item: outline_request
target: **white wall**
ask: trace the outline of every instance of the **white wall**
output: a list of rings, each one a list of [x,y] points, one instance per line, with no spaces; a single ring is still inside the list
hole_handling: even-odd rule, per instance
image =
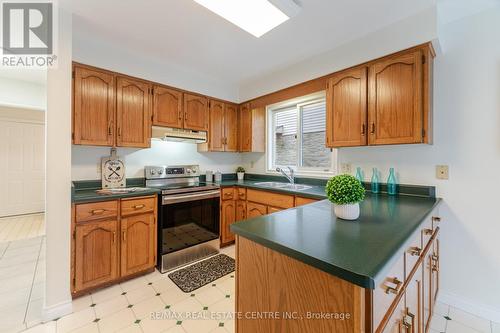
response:
[[[119,148],[117,152],[120,157],[124,158],[127,177],[144,177],[144,166],[149,165],[168,165],[191,164],[199,164],[202,172],[207,170],[220,171],[225,173],[234,172],[236,167],[242,163],[242,159],[241,154],[235,153],[198,153],[196,144],[172,142],[165,142],[157,140],[153,140],[151,149],[143,149]],[[98,171],[98,164],[100,169],[101,157],[110,155],[110,148],[78,146],[74,145],[72,149],[72,179],[77,180],[100,179],[101,175]]]
[[[408,145],[384,147],[346,148],[338,150],[339,161],[352,163],[353,167],[361,166],[369,176],[373,165],[383,170],[385,179],[389,166],[395,167],[402,183],[436,185],[439,197],[444,198],[442,233],[441,298],[464,309],[500,322],[500,254],[498,242],[500,231],[498,200],[497,194],[500,183],[500,96],[500,44],[498,40],[500,28],[500,7],[454,22],[440,28],[440,38],[446,46],[445,53],[438,56],[435,61],[434,96],[434,145]],[[261,154],[245,155],[245,162],[256,161],[254,169],[247,165],[250,171],[263,172],[265,165]],[[450,168],[450,179],[444,181],[435,179],[435,168],[436,164],[447,164]],[[332,67],[336,66],[336,59],[331,57]],[[289,72],[284,80],[293,75]]]
[[[71,72],[71,15],[60,10],[58,16],[59,21],[58,44],[58,67],[54,69],[49,69],[47,75],[46,147],[46,284],[43,314],[45,320],[55,319],[71,312],[70,279],[71,195],[71,92],[72,83]]]
[[[8,107],[16,107],[28,109],[45,110],[46,106],[46,87],[44,84],[40,84],[4,77],[2,77],[0,72],[0,105]]]

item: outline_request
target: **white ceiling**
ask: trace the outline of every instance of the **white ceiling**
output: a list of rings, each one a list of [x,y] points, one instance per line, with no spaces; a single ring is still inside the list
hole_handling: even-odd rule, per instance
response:
[[[281,68],[284,68],[405,18],[413,15],[435,5],[435,0],[300,0],[302,9],[298,15],[260,38],[256,38],[228,22],[191,0],[150,0],[146,1],[128,0],[63,0],[59,3],[74,13],[73,24],[74,34],[79,34],[106,41],[141,54],[148,58],[154,57],[161,62],[179,65],[211,77],[240,85]]]

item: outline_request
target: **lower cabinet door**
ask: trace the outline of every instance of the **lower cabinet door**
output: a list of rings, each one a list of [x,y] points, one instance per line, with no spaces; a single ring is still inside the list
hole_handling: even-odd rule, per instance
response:
[[[122,218],[121,223],[122,228],[121,233],[121,276],[127,276],[155,266],[155,255],[156,251],[155,240],[155,221],[154,214],[149,213]]]
[[[433,243],[433,251],[431,257],[431,279],[432,277],[431,286],[431,304],[433,308],[438,296],[440,282],[439,279],[440,272],[439,271],[440,257],[440,253],[439,249],[440,241],[438,236]]]
[[[388,320],[386,325],[382,331],[380,332],[385,333],[402,333],[404,332],[403,327],[403,322],[405,314],[404,303],[404,297],[402,297],[398,303],[391,316]]]
[[[421,265],[420,264],[417,270],[416,270],[414,275],[410,277],[405,294],[405,303],[406,305],[402,324],[405,331],[412,333],[419,333],[423,332],[423,315],[422,292],[422,282],[423,274]]]
[[[252,202],[247,202],[247,218],[251,218],[266,215],[267,213],[267,206],[265,205],[259,204]]]
[[[75,270],[74,291],[76,292],[102,284],[115,279],[118,277],[118,241],[117,237],[118,227],[118,221],[115,219],[76,224],[75,228]]]
[[[284,210],[283,208],[276,207],[272,207],[270,205],[267,209],[267,213],[269,214],[277,212]]]
[[[236,200],[236,221],[241,221],[246,219],[246,214],[247,216],[246,209],[246,201],[242,200],[238,200],[237,202]]]
[[[424,254],[424,259],[422,264],[423,274],[422,292],[423,310],[423,318],[424,332],[427,332],[429,328],[432,311],[432,296],[431,298],[432,290],[432,248]]]
[[[235,216],[236,212],[235,201],[233,200],[226,200],[222,202],[222,215],[221,222],[222,220],[221,233],[221,241],[223,244],[228,243],[234,241],[235,237],[233,233],[230,230],[230,225],[236,221]]]

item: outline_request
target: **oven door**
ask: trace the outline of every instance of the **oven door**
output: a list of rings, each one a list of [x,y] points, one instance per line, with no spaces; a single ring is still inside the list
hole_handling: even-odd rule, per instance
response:
[[[220,210],[219,206],[220,190],[207,191],[167,195],[163,195],[160,215],[159,228],[159,241],[158,245],[160,254],[165,255],[207,242],[212,241],[219,238],[219,218]]]

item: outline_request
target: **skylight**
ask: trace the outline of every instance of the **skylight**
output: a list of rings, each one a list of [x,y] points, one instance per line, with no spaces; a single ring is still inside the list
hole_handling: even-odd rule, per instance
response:
[[[297,12],[299,8],[293,0],[194,0],[194,1],[227,20],[256,37],[260,37],[271,30],[289,19]]]

